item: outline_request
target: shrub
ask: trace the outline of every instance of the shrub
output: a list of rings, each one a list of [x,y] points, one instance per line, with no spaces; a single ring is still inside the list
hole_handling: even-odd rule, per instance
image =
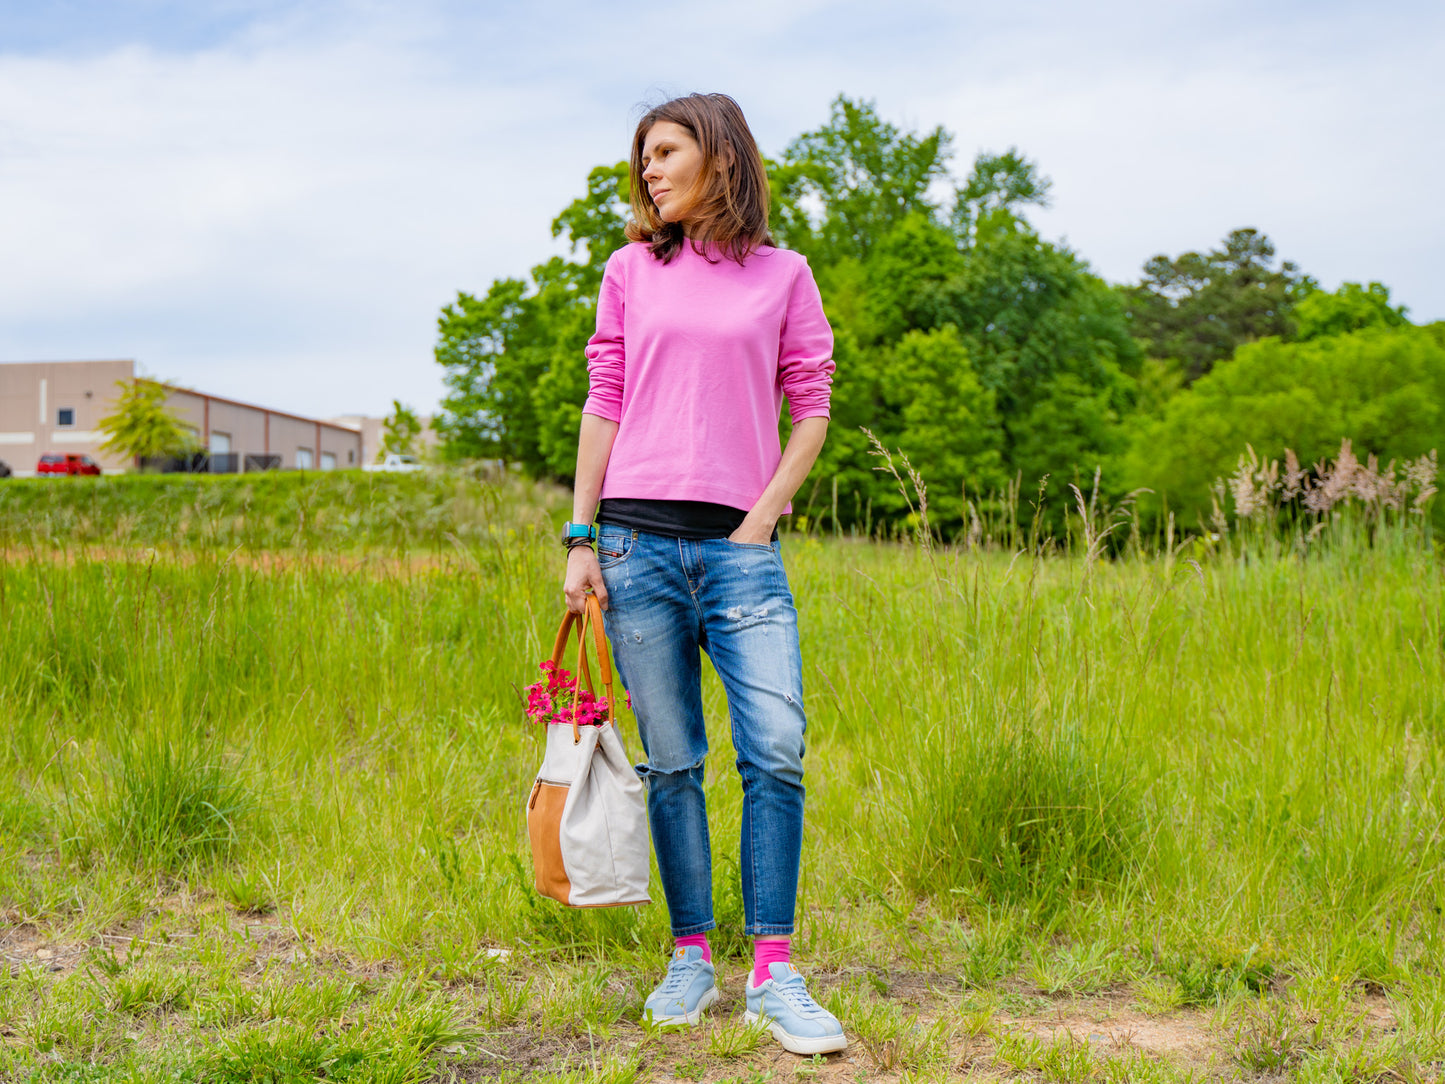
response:
[[[1343,439],[1350,439],[1360,460],[1373,455],[1382,463],[1415,459],[1445,445],[1445,325],[1392,329],[1379,328],[1291,344],[1272,338],[1244,346],[1186,391],[1170,400],[1159,418],[1138,427],[1129,458],[1128,487],[1148,487],[1174,510],[1182,527],[1210,516],[1212,480],[1232,474],[1242,449],[1250,445],[1264,461],[1280,458],[1290,447],[1306,465],[1334,454]]]

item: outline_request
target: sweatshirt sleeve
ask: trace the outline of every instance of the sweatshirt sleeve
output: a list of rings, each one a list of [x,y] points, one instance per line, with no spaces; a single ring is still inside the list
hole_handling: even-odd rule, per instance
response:
[[[581,411],[615,422],[621,419],[625,360],[624,323],[625,282],[619,250],[610,257],[605,269],[596,309],[596,328],[585,349],[589,378],[589,395]]]
[[[791,420],[794,424],[808,417],[828,417],[832,378],[835,368],[833,357],[833,334],[823,310],[821,298],[810,268],[804,258],[794,274],[780,341],[780,378],[783,391],[788,400]]]

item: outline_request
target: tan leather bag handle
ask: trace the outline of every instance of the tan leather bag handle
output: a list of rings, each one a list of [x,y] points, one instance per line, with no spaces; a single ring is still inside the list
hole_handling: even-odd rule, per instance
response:
[[[584,613],[580,615],[568,610],[564,616],[555,641],[551,659],[554,666],[560,666],[571,631],[576,624],[578,637],[577,689],[585,688],[596,694],[588,664],[585,648],[588,630],[591,629],[604,695],[608,704],[608,719],[615,716],[615,698],[613,690],[613,673],[603,625],[603,617],[600,605],[594,594],[588,594],[585,599]],[[575,719],[575,699],[573,724],[574,742],[580,742],[580,731]]]

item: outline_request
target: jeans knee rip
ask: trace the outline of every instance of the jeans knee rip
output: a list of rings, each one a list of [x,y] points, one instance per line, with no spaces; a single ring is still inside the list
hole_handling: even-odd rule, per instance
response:
[[[638,764],[634,766],[637,775],[645,781],[653,777],[665,777],[688,774],[702,769],[705,762],[705,755],[690,765],[672,768],[655,766],[648,764]]]
[[[726,613],[727,620],[734,622],[734,629],[743,629],[760,623],[766,620],[770,611],[766,606],[758,608],[745,617],[742,606],[736,606],[728,609]]]

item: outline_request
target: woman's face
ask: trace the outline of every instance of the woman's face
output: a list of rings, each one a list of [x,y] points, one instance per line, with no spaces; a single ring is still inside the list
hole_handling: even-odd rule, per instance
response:
[[[702,166],[703,156],[699,143],[685,127],[669,121],[658,121],[645,134],[641,160],[643,166],[642,177],[661,218],[667,222],[681,221],[688,211],[684,201]]]

